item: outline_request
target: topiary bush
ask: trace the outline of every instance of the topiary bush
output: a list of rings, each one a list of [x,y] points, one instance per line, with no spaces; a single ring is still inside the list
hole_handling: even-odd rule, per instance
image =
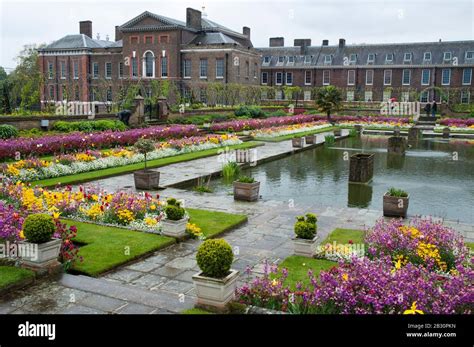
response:
[[[3,124],[5,125],[0,125],[0,139],[6,139],[18,137],[18,134],[19,132],[17,128],[11,125]]]
[[[294,232],[298,238],[311,240],[315,237],[317,230],[317,224],[316,226],[317,219],[316,214],[308,213],[304,216],[297,216],[296,219],[297,221],[294,226]]]
[[[127,129],[127,126],[122,122],[118,120],[96,120],[94,121],[79,121],[75,122],[59,121],[55,122],[53,126],[53,130],[61,132],[69,132],[78,131],[82,132],[101,131],[111,130],[116,131],[123,131]]]
[[[265,114],[259,107],[255,106],[242,106],[240,107],[234,111],[235,116],[238,117],[262,118],[265,117]]]
[[[50,241],[56,229],[52,216],[45,214],[30,214],[25,220],[23,224],[23,230],[25,238],[30,242],[35,243],[44,243]]]
[[[174,198],[168,198],[167,201],[167,205],[165,208],[165,212],[167,219],[175,221],[181,220],[185,215],[185,209],[181,207],[181,203]]]
[[[215,278],[222,278],[228,275],[230,269],[232,264],[234,255],[231,246],[223,239],[208,239],[199,246],[196,257],[197,263],[202,271],[204,276]]]

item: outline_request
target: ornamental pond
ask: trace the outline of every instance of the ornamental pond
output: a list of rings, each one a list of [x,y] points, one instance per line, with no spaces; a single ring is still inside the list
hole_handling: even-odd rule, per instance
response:
[[[464,223],[474,223],[474,141],[436,138],[424,139],[412,144],[404,156],[388,155],[386,151],[388,136],[364,135],[359,137],[351,137],[338,141],[330,147],[323,146],[243,170],[242,174],[253,177],[261,182],[260,193],[265,200],[292,200],[296,204],[311,204],[323,208],[327,206],[364,208],[382,210],[382,195],[391,187],[401,188],[410,194],[409,215],[430,215]],[[375,153],[373,180],[367,184],[348,184],[349,166],[349,156],[356,153]],[[215,194],[232,194],[232,185],[224,183],[222,179],[211,180],[210,186]]]

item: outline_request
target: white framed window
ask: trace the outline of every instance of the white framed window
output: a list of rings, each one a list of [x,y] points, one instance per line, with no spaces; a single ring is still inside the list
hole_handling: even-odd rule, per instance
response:
[[[304,101],[310,101],[311,99],[311,91],[304,91]]]
[[[218,58],[220,59],[216,59],[216,79],[223,79],[224,77],[224,59]]]
[[[60,78],[62,79],[66,79],[66,62],[64,61],[60,61]]]
[[[123,78],[124,74],[124,64],[123,62],[119,62],[118,67],[118,76],[119,78]]]
[[[99,77],[99,64],[98,62],[94,62],[93,65],[93,78],[96,79]]]
[[[332,55],[325,55],[324,58],[324,64],[330,65],[332,62]]]
[[[410,94],[410,93],[405,91],[401,93],[401,101],[404,102],[409,102]]]
[[[348,70],[347,73],[347,84],[350,85],[355,85],[355,70]]]
[[[106,62],[105,65],[105,78],[107,79],[111,79],[112,77],[112,63],[110,62]]]
[[[305,73],[305,85],[312,85],[312,71],[308,70],[306,70]]]
[[[472,81],[472,68],[464,68],[463,71],[462,84],[465,85],[471,85]]]
[[[261,84],[263,85],[267,85],[268,83],[268,72],[262,72],[261,75]]]
[[[365,91],[364,96],[364,98],[365,102],[369,102],[373,101],[373,92],[371,91]]]
[[[108,102],[112,102],[113,100],[112,89],[113,88],[109,86],[107,89],[106,94],[106,101]]]
[[[474,51],[466,51],[465,54],[465,59],[468,60],[473,60],[474,58]]]
[[[424,91],[420,93],[420,102],[424,103],[428,102],[429,98],[429,91]]]
[[[271,60],[271,57],[269,56],[264,56],[263,61],[263,65],[269,65]]]
[[[444,85],[450,85],[451,73],[451,69],[442,69],[442,79],[441,84]]]
[[[384,85],[391,85],[392,81],[392,70],[384,70]]]
[[[131,69],[133,79],[138,77],[138,59],[136,57],[132,57],[131,62]]]
[[[151,51],[146,51],[143,55],[143,77],[152,78],[156,77],[155,76],[155,57],[153,52]]]
[[[402,85],[410,85],[411,81],[411,70],[407,69],[404,69],[402,72]]]
[[[79,62],[77,61],[73,61],[73,79],[79,79]]]
[[[470,102],[470,92],[466,90],[462,90],[464,91],[461,91],[461,100],[460,100],[462,104],[469,104]]]
[[[283,73],[281,72],[276,72],[275,77],[275,84],[278,85],[282,85],[283,83]]]
[[[444,52],[443,56],[443,60],[446,62],[447,61],[451,61],[452,57],[452,52]]]
[[[279,56],[277,61],[277,65],[283,65],[284,63],[285,57],[283,56]]]
[[[391,90],[384,90],[383,93],[383,100],[381,101],[388,101],[391,97]]]
[[[184,59],[183,62],[183,77],[187,79],[191,78],[191,74],[192,70],[191,60],[189,59]]]
[[[428,69],[424,69],[422,70],[421,81],[421,85],[429,85],[430,83],[430,72],[432,72]]]
[[[431,60],[431,52],[424,52],[423,58],[424,62],[430,62]]]
[[[294,65],[295,61],[295,57],[293,56],[288,56],[287,65]]]
[[[310,64],[312,60],[312,56],[306,55],[304,58],[304,63],[306,64]]]
[[[404,53],[404,62],[407,63],[412,61],[412,53],[406,52],[408,53]]]
[[[323,70],[323,85],[330,85],[330,71],[328,70]]]
[[[203,79],[207,78],[208,72],[208,63],[207,59],[200,59],[200,78]]]
[[[167,56],[163,56],[162,58],[161,56],[161,78],[168,78],[168,58]]]
[[[357,58],[357,54],[350,54],[349,59],[349,63],[352,64],[356,64]]]
[[[349,102],[355,101],[354,100],[354,91],[347,91],[346,94],[346,101]]]
[[[291,72],[287,72],[286,75],[286,85],[292,85],[293,83],[293,73]]]
[[[373,82],[374,70],[366,70],[366,83],[364,84],[369,85],[373,85]]]
[[[275,99],[278,100],[283,100],[283,91],[281,90],[277,90],[275,93]]]
[[[207,104],[207,90],[203,88],[201,88],[200,91],[200,102],[204,104]]]
[[[55,100],[55,91],[54,86],[50,86],[49,89],[49,96],[50,100]]]
[[[385,62],[388,63],[392,63],[394,58],[394,54],[393,53],[389,53],[385,55],[387,56],[386,57]]]
[[[54,75],[54,67],[52,62],[49,62],[48,65],[48,79],[53,79]],[[52,99],[54,100],[54,95]]]
[[[375,54],[373,53],[369,53],[367,59],[367,64],[373,64],[375,61]]]

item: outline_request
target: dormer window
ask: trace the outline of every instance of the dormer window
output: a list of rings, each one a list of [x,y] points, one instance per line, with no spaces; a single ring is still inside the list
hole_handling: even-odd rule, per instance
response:
[[[452,53],[450,52],[444,52],[443,59],[445,61],[451,61],[452,57]]]
[[[284,56],[279,56],[278,59],[278,63],[276,64],[280,65],[283,65],[284,61]]]
[[[265,56],[264,59],[263,63],[265,64],[269,64],[270,62],[271,57],[269,56]]]
[[[357,60],[357,54],[350,54],[349,59],[349,61],[351,64],[355,64]]]
[[[332,62],[332,55],[325,55],[324,60],[324,64],[331,64]]]
[[[412,60],[412,53],[405,53],[404,56],[404,62],[411,62]]]
[[[373,64],[375,61],[375,54],[373,53],[369,53],[368,56],[367,60],[367,64]]]
[[[468,60],[473,60],[474,58],[474,51],[466,51],[465,54],[465,59]]]
[[[294,64],[295,60],[295,57],[293,56],[288,56],[288,62],[289,66],[291,63],[291,65]]]
[[[313,56],[305,56],[304,61],[304,63],[308,64],[311,63],[312,57]]]
[[[423,58],[424,62],[430,62],[431,60],[431,52],[424,52]]]
[[[385,62],[388,63],[392,63],[394,58],[394,57],[393,53],[388,53],[390,54],[386,54],[386,57]]]

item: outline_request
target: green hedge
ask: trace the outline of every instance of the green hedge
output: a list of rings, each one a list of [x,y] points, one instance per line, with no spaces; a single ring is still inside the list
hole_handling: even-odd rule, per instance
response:
[[[7,139],[17,137],[19,132],[17,128],[11,125],[5,125],[7,124],[3,125],[0,125],[0,139]]]
[[[122,131],[127,129],[126,125],[122,122],[117,120],[98,120],[94,121],[85,121],[73,122],[59,121],[53,124],[53,130],[61,132],[70,132],[79,131],[83,132],[96,131],[115,130]]]

